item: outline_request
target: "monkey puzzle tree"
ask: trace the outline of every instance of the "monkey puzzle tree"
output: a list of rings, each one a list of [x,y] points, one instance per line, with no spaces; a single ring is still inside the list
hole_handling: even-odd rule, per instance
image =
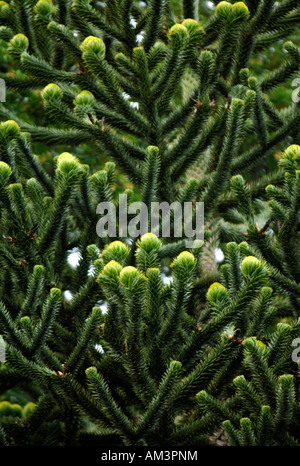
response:
[[[286,443],[298,443],[297,365],[291,360],[292,342],[299,334],[299,237],[299,101],[281,108],[272,95],[275,88],[286,86],[300,71],[300,52],[293,40],[300,15],[300,0],[229,2],[215,2],[215,10],[201,14],[205,2],[154,0],[149,1],[14,0],[0,3],[0,35],[5,53],[1,77],[12,94],[0,107],[0,255],[1,273],[0,332],[5,342],[5,362],[1,364],[0,441],[6,445],[201,445],[208,441],[208,436],[224,424],[230,444],[277,444],[284,429]],[[99,236],[96,229],[99,202],[112,202],[117,216],[121,211],[119,174],[126,180],[126,195],[130,206],[138,199],[149,208],[154,203],[204,203],[204,239],[188,250],[184,235],[164,238],[149,232],[138,238]],[[268,54],[272,45],[282,48],[285,59],[278,68],[256,75],[255,60],[263,53]],[[25,95],[34,99],[34,111],[25,116],[12,97]],[[215,247],[223,248],[226,257],[222,266],[208,267]],[[18,388],[23,397],[19,404],[9,402],[10,390]],[[52,150],[50,159],[43,163],[38,143]],[[75,267],[68,259],[75,250],[79,259]],[[91,164],[86,163],[85,148],[95,156]],[[277,170],[278,152],[287,148]],[[172,227],[177,218],[170,215]]]

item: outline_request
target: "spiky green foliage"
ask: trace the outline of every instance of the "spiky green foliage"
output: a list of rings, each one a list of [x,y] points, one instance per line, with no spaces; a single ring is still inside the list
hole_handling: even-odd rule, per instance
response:
[[[263,191],[261,186],[258,191],[254,183],[247,183],[241,175],[232,176],[231,183],[234,206],[231,207],[231,213],[228,217],[231,221],[235,220],[236,228],[239,228],[244,238],[239,247],[243,254],[250,254],[267,261],[271,276],[272,286],[276,289],[278,297],[277,304],[281,310],[281,316],[295,318],[299,317],[299,237],[299,167],[300,145],[291,145],[282,153],[278,164],[277,179],[274,184],[267,184]]]
[[[265,94],[294,76],[299,70],[299,49],[290,41],[285,44],[286,60],[278,70],[267,71],[260,81],[251,76],[251,60],[257,51],[261,52],[274,41],[287,36],[293,29],[299,15],[298,2],[262,2],[261,6],[239,2],[233,5],[222,1],[210,19],[203,23],[201,15],[198,22],[197,2],[183,1],[184,22],[177,23],[169,1],[152,1],[141,7],[138,2],[107,2],[99,7],[88,1],[75,0],[71,2],[36,1],[23,3],[11,1],[1,7],[4,39],[11,30],[8,52],[22,72],[21,76],[2,75],[9,88],[47,88],[42,94],[52,127],[40,128],[17,119],[22,129],[31,133],[35,140],[53,144],[74,144],[92,140],[101,152],[113,158],[135,184],[141,184],[141,162],[149,145],[160,147],[161,167],[158,183],[158,198],[174,200],[180,191],[180,183],[184,174],[195,162],[206,159],[203,176],[195,188],[194,196],[207,203],[206,217],[215,216],[216,203],[226,187],[231,174],[256,170],[274,147],[288,136],[299,137],[294,130],[300,119],[297,105],[279,111]],[[1,117],[15,119],[7,107],[1,107]],[[59,87],[48,87],[49,80]],[[278,122],[285,123],[278,130]]]
[[[5,344],[5,362],[0,363],[0,444],[7,445],[62,445],[187,446],[208,443],[210,434],[223,427],[230,445],[297,445],[300,440],[297,362],[299,330],[299,131],[300,111],[298,99],[278,101],[276,91],[288,88],[299,72],[299,50],[296,44],[300,11],[299,0],[228,2],[214,2],[214,10],[205,3],[187,0],[114,1],[64,0],[12,0],[0,2],[1,78],[5,80],[9,100],[0,106],[0,335]],[[182,208],[186,202],[205,202],[205,239],[187,252],[184,237],[159,238],[161,231],[150,232],[150,220],[138,237],[129,237],[121,216],[125,208],[119,195],[121,185],[129,206],[139,199],[150,209],[152,202],[176,202]],[[103,235],[103,222],[109,219],[98,203],[111,202],[115,212],[114,235]],[[258,73],[260,57],[269,57],[273,46],[281,50],[283,61]],[[222,248],[226,258],[220,267],[212,257],[216,247]],[[20,393],[21,403],[10,402],[10,390]],[[287,147],[276,169],[279,150]],[[175,225],[176,213],[171,212],[170,227]],[[72,253],[77,255],[77,264],[71,262]],[[162,227],[164,218],[160,215],[158,226]]]
[[[134,266],[126,264],[130,251],[127,245],[117,240],[106,246],[98,258],[93,257],[95,272],[91,277],[108,309],[104,316],[98,306],[85,313],[83,306],[76,306],[80,300],[81,289],[69,303],[61,297],[60,291],[52,288],[43,306],[32,314],[27,301],[35,302],[44,271],[43,266],[36,266],[29,278],[23,307],[28,312],[19,314],[12,320],[5,305],[1,306],[1,325],[7,345],[6,352],[7,364],[3,368],[7,385],[16,377],[38,397],[32,418],[46,400],[52,405],[45,420],[31,438],[24,434],[31,421],[17,427],[6,420],[2,426],[9,442],[23,444],[39,438],[40,432],[55,420],[64,425],[58,441],[66,442],[69,428],[67,420],[71,412],[77,413],[76,429],[73,423],[73,443],[80,444],[87,434],[83,420],[85,416],[93,426],[94,438],[101,444],[109,438],[125,445],[160,445],[167,437],[169,445],[184,444],[194,436],[198,444],[206,432],[194,419],[196,406],[196,392],[211,386],[212,393],[227,394],[227,388],[223,381],[238,370],[241,357],[241,337],[249,333],[252,321],[250,313],[260,313],[260,324],[265,328],[264,319],[271,316],[269,301],[271,290],[265,287],[270,276],[264,264],[255,258],[247,257],[240,265],[240,285],[237,291],[233,285],[234,271],[227,290],[222,284],[213,284],[207,292],[208,305],[205,315],[195,320],[191,306],[194,277],[199,266],[201,249],[180,253],[171,264],[173,281],[169,284],[163,284],[159,254],[163,244],[154,234],[146,234],[138,241]],[[75,160],[69,158],[59,163],[73,164]],[[229,261],[234,269],[234,259],[229,255]],[[51,338],[51,331],[56,331],[56,339]]]
[[[244,349],[244,356],[243,363],[245,374],[238,375],[233,381],[235,392],[231,399],[224,402],[213,397],[204,390],[196,394],[201,412],[214,413],[216,424],[221,421],[231,445],[236,446],[294,446],[299,445],[299,380],[297,364],[292,365],[290,356],[291,348],[291,342],[293,335],[298,334],[299,321],[292,326],[280,324],[274,333],[271,340],[267,346],[254,337],[246,338],[243,343]],[[275,346],[281,341],[283,345],[280,349],[286,352],[285,363],[278,364],[276,357],[279,348]],[[291,371],[291,373],[285,373],[285,369]]]
[[[269,273],[264,264],[255,258],[249,257],[240,262],[237,244],[228,245],[229,256],[227,289],[221,285],[213,285],[207,292],[208,307],[202,316],[193,308],[193,298],[202,245],[197,249],[177,255],[171,265],[173,281],[168,285],[163,283],[160,266],[167,247],[153,234],[145,234],[137,241],[134,253],[126,243],[118,240],[111,242],[97,236],[93,222],[97,201],[114,198],[108,183],[112,180],[112,166],[108,164],[106,170],[90,175],[78,159],[69,153],[63,153],[57,158],[54,176],[47,176],[31,152],[28,138],[14,122],[7,122],[1,127],[6,145],[8,162],[1,162],[2,228],[7,228],[1,249],[1,261],[6,272],[2,278],[1,330],[6,344],[6,362],[2,368],[2,389],[14,386],[16,379],[36,399],[36,408],[26,422],[19,425],[5,418],[3,424],[6,442],[13,444],[38,444],[44,431],[52,428],[53,423],[60,423],[54,442],[70,442],[69,419],[76,414],[76,425],[72,424],[72,442],[79,445],[89,436],[84,417],[89,419],[99,444],[107,440],[128,445],[158,445],[167,434],[169,443],[176,445],[181,434],[183,443],[194,434],[200,443],[203,433],[193,421],[185,425],[186,412],[195,409],[198,388],[214,387],[214,391],[224,393],[223,381],[239,363],[241,350],[238,338],[234,332],[237,327],[241,336],[246,335],[253,323],[248,309],[258,309],[253,313],[265,330],[264,319],[269,317]],[[68,262],[68,254],[75,246],[80,250],[80,261],[75,269]],[[80,214],[83,210],[91,213],[91,218],[84,218],[86,239]],[[158,154],[151,146],[148,151],[150,160]],[[107,310],[105,316],[98,305],[106,302]],[[154,163],[144,165],[148,175]],[[19,179],[19,183],[10,183],[12,176]],[[71,299],[64,294],[68,291],[72,294]],[[188,425],[189,434],[183,434]],[[41,424],[45,411],[47,415]]]
[[[284,151],[279,162],[278,185],[267,185],[265,190],[268,201],[263,202],[253,183],[248,185],[240,174],[231,179],[232,192],[234,193],[235,206],[232,211],[243,229],[248,224],[244,234],[244,240],[238,245],[234,243],[226,244],[233,261],[221,267],[237,291],[241,289],[239,268],[231,266],[243,257],[241,269],[243,274],[248,274],[261,260],[265,260],[265,267],[269,272],[269,286],[262,289],[261,295],[256,301],[248,318],[249,326],[245,334],[246,338],[243,342],[244,350],[244,359],[241,374],[232,380],[237,394],[224,402],[203,390],[197,395],[202,414],[214,412],[214,429],[222,423],[231,445],[246,446],[299,445],[299,402],[297,395],[299,391],[298,358],[298,349],[293,350],[299,342],[299,283],[297,258],[299,253],[299,181],[298,177],[300,146],[292,145]],[[222,284],[215,284],[210,287],[208,297],[215,307],[223,307],[229,299],[228,291]],[[259,227],[255,220],[262,210],[267,213],[262,217],[263,226]],[[274,316],[279,322],[275,325]],[[239,411],[239,417],[233,414]],[[233,411],[228,411],[228,404]]]

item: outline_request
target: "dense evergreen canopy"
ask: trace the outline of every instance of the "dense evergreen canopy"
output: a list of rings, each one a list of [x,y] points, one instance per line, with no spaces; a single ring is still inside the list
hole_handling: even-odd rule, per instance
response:
[[[6,101],[0,104],[0,326],[1,341],[0,362],[0,445],[51,445],[198,446],[213,443],[215,432],[225,432],[228,445],[300,445],[300,393],[297,344],[300,334],[300,96],[294,85],[300,72],[299,28],[300,0],[246,0],[242,2],[180,0],[107,0],[0,0],[0,84],[6,88]],[[119,194],[126,194],[129,205],[140,200],[149,208],[153,202],[204,204],[204,239],[188,249],[184,237],[163,237],[150,231],[135,238],[98,236],[96,228],[99,202],[112,202],[118,214],[121,209]],[[216,252],[222,252],[222,260],[216,260]]]

